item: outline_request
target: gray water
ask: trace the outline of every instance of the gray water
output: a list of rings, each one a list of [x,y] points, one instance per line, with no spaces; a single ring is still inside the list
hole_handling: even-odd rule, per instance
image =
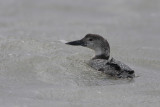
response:
[[[0,107],[160,107],[160,46],[160,0],[1,0],[0,3]],[[94,53],[90,50],[82,47],[70,47],[58,41],[61,40],[66,40],[68,41],[80,39],[88,33],[93,33],[100,34],[108,40],[111,46],[111,56],[127,64],[135,70],[136,74],[136,78],[133,80],[115,80],[107,78],[105,75],[92,69],[86,64],[89,59],[93,57]]]

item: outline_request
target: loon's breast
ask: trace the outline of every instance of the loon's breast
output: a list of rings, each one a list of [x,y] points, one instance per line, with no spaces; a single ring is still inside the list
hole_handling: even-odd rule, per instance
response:
[[[108,75],[115,77],[122,78],[131,78],[135,77],[134,70],[133,71],[130,67],[119,61],[114,59],[113,57],[111,60],[101,59],[91,59],[88,64],[93,68],[99,71],[103,72]]]

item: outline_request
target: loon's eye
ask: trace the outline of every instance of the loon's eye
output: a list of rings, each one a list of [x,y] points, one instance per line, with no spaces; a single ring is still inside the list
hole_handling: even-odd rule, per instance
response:
[[[93,41],[94,40],[90,38],[89,41]]]

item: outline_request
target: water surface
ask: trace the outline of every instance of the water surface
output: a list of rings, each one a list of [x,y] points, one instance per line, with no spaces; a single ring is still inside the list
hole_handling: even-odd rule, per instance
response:
[[[40,0],[4,0],[0,2],[0,105],[4,107],[54,107],[102,107],[106,106],[119,107],[159,107],[160,103],[160,65],[160,41],[160,0],[113,0],[115,1],[107,0]],[[80,39],[88,33],[94,33],[102,35],[109,41],[111,48],[111,56],[128,64],[135,70],[137,78],[131,81],[129,80],[115,80],[109,79],[104,75],[92,69],[86,64],[89,59],[93,57],[94,53],[90,50],[82,47],[70,47],[58,41],[61,40],[66,40],[68,41]]]

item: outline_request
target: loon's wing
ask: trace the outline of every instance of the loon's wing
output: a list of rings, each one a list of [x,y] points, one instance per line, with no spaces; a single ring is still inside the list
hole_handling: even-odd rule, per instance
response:
[[[115,76],[120,74],[121,73],[119,65],[118,66],[115,62],[115,64],[110,62],[110,60],[100,59],[93,59],[89,61],[89,66],[90,66],[95,69],[102,72],[111,76]]]
[[[111,60],[99,59],[94,59],[89,61],[89,66],[90,66],[95,69],[99,71],[105,72],[104,73],[109,75],[112,76],[120,78],[129,78],[127,77],[132,78],[136,75],[134,75],[134,69],[133,71],[130,67],[119,61],[114,59],[113,57]]]
[[[128,72],[130,74],[134,73],[134,70],[133,70],[127,65],[119,61],[114,59],[113,57],[109,62],[109,64],[113,64],[119,66],[120,70],[123,71]]]

